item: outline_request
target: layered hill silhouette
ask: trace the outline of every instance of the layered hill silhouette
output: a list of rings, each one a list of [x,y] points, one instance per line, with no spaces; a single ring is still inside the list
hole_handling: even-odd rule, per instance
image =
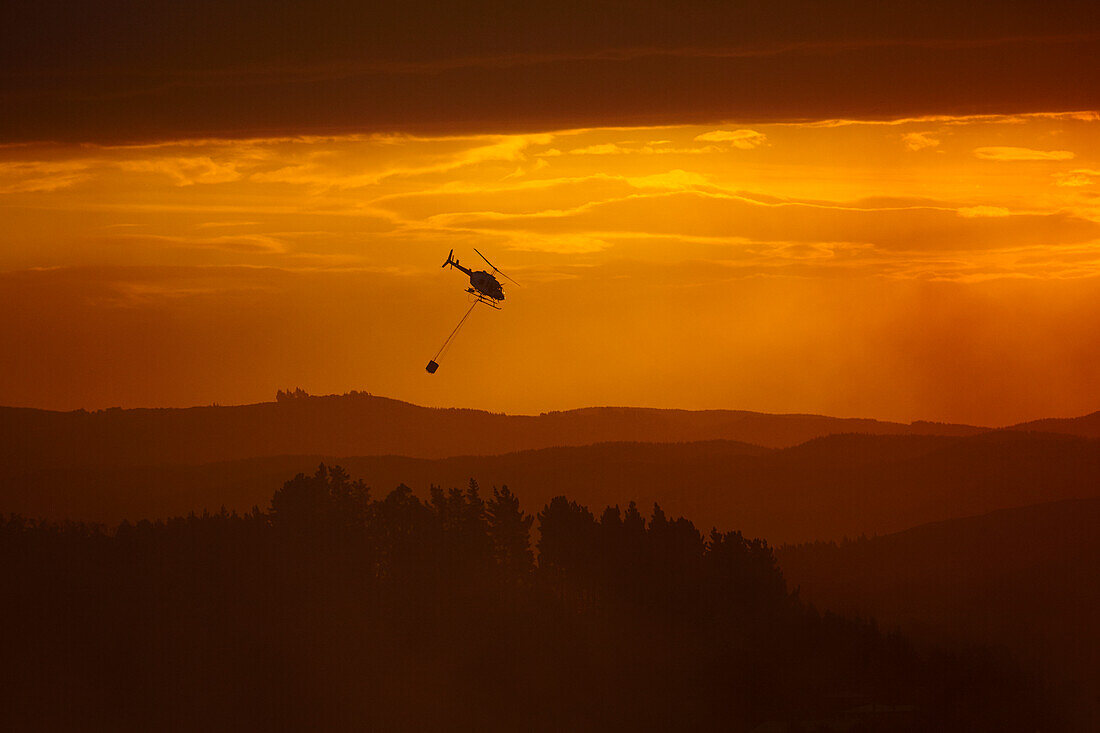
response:
[[[478,410],[429,408],[363,393],[340,396],[284,398],[276,402],[238,406],[57,412],[24,408],[0,408],[0,465],[6,469],[48,466],[192,464],[276,455],[401,455],[425,459],[462,455],[491,455],[533,449],[617,441],[666,442],[734,440],[772,448],[788,447],[818,437],[835,433],[973,435],[986,429],[972,426],[921,422],[911,424],[810,415],[780,415],[728,410],[695,411],[637,408],[604,407],[545,413],[535,416],[498,414]]]
[[[644,508],[657,501],[670,512],[695,517],[702,527],[728,526],[781,543],[895,532],[923,523],[1053,500],[1096,496],[1100,487],[1100,440],[1016,431],[998,431],[966,437],[849,434],[821,437],[787,449],[772,449],[729,441],[666,444],[616,443],[550,448],[491,456],[461,456],[435,460],[393,456],[284,456],[192,465],[71,467],[45,465],[0,473],[0,506],[26,515],[111,522],[153,516],[168,516],[222,506],[241,511],[266,504],[272,483],[299,472],[312,472],[320,462],[340,464],[380,492],[404,483],[424,497],[431,486],[461,486],[474,477],[484,486],[509,485],[528,506],[540,506],[563,491],[591,505],[625,505],[632,500]]]
[[[369,495],[415,504],[406,486],[421,498],[444,496],[432,487],[508,486],[525,508],[547,507],[563,494],[589,507],[619,506],[627,517],[631,501],[652,516],[689,516],[704,533],[712,527],[729,528],[785,546],[778,555],[789,584],[820,608],[875,617],[887,629],[900,625],[912,638],[960,648],[975,642],[1003,646],[1050,675],[1062,709],[1075,711],[1077,729],[1095,722],[1099,636],[1090,626],[1100,613],[1100,599],[1092,574],[1100,560],[1100,414],[1037,421],[999,429],[923,422],[909,424],[809,415],[772,415],[753,412],[596,408],[522,416],[423,407],[365,394],[326,397],[286,396],[274,403],[227,407],[60,412],[0,407],[0,511],[34,517],[107,523],[200,513],[165,525],[142,522],[136,528],[176,541],[179,526],[265,528],[274,510],[271,488],[300,473],[291,485],[309,481],[319,463],[341,466],[373,488]],[[65,523],[44,531],[106,547],[108,531]],[[10,516],[7,526],[38,531],[45,526]],[[224,507],[243,516],[201,514]],[[962,668],[987,669],[978,657]],[[187,539],[188,553],[204,546]],[[47,573],[49,593],[60,588]]]
[[[820,543],[781,547],[776,554],[790,587],[800,587],[800,596],[824,609],[876,618],[881,624],[936,643],[966,641],[1003,646],[1042,670],[1060,686],[1056,693],[1068,699],[1065,709],[1079,710],[1082,717],[1072,729],[1086,730],[1100,722],[1100,633],[1095,620],[1100,617],[1100,590],[1094,573],[1100,565],[1100,497],[1027,506],[920,526],[895,534],[838,544]]]
[[[1067,434],[1095,438],[1100,437],[1100,410],[1087,415],[1071,418],[1047,418],[1018,424],[1008,428],[1014,430],[1047,432]]]

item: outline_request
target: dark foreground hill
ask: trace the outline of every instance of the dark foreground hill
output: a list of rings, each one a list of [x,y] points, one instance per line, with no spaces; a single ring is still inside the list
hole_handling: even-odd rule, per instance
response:
[[[379,490],[388,490],[403,482],[425,497],[431,485],[461,486],[474,477],[485,486],[509,485],[529,505],[541,505],[563,490],[587,504],[624,506],[631,499],[646,507],[657,501],[674,513],[695,517],[703,526],[730,526],[783,543],[898,531],[922,523],[1058,499],[1081,498],[1100,494],[1100,441],[1065,436],[999,431],[968,437],[834,435],[778,451],[727,441],[672,444],[629,443],[541,449],[494,456],[470,456],[431,460],[392,456],[366,457],[285,456],[191,466],[73,468],[41,466],[33,470],[0,474],[0,507],[29,516],[113,522],[150,516],[169,516],[223,506],[245,512],[254,505],[265,506],[272,483],[298,472],[311,472],[322,460],[341,464]]]
[[[0,408],[0,466],[7,469],[56,465],[134,465],[193,464],[275,455],[399,455],[428,458],[462,455],[488,455],[555,446],[571,446],[613,441],[670,442],[710,440],[733,440],[769,447],[785,447],[833,433],[970,435],[985,429],[968,426],[918,422],[910,425],[865,419],[848,419],[811,415],[780,415],[724,410],[697,411],[606,407],[546,413],[536,416],[509,415],[464,409],[435,409],[360,393],[341,396],[287,398],[276,402],[241,406],[58,412],[19,408]]]
[[[0,611],[0,728],[5,730],[402,731],[752,731],[1057,731],[1062,720],[1034,678],[1011,660],[968,646],[917,651],[902,636],[879,632],[873,625],[819,613],[789,594],[768,544],[733,532],[701,533],[686,519],[671,519],[656,507],[647,519],[632,507],[595,512],[559,496],[540,511],[537,565],[527,537],[533,519],[509,492],[435,491],[423,502],[404,489],[372,495],[342,472],[322,470],[287,482],[269,502],[272,510],[120,525],[112,534],[90,527],[0,519],[0,563],[7,581]]]
[[[1007,647],[1060,683],[1059,695],[1073,703],[1066,708],[1078,710],[1077,730],[1097,730],[1100,723],[1100,589],[1100,498],[1041,504],[920,526],[900,533],[845,543],[820,543],[781,547],[776,554],[790,587],[800,587],[801,597],[829,610],[874,617],[888,627],[900,626],[906,634],[939,643],[962,639]]]

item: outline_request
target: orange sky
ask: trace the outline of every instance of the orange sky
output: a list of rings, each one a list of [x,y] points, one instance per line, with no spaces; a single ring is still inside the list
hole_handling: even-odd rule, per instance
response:
[[[1100,115],[1082,112],[1001,116],[928,116],[885,123],[868,121],[608,127],[501,135],[420,136],[385,134],[194,139],[136,144],[10,143],[0,154],[0,404],[58,408],[236,403],[270,399],[278,388],[301,386],[316,394],[360,389],[421,403],[525,412],[598,404],[745,409],[1000,424],[1047,416],[1080,414],[1100,409]],[[422,368],[467,307],[462,275],[439,267],[451,247],[466,265],[476,263],[475,246],[516,279],[503,312],[477,311],[433,377]]]

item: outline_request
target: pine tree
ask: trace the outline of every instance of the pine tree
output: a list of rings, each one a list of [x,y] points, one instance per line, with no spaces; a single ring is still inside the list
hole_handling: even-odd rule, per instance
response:
[[[519,500],[505,484],[499,490],[494,487],[492,497],[486,504],[489,534],[492,541],[494,560],[511,577],[521,577],[530,571],[533,566],[533,554],[530,547],[530,530],[535,517],[525,514],[520,508]]]

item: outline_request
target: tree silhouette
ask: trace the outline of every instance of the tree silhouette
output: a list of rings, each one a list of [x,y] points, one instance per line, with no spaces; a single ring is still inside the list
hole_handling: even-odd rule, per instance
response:
[[[488,533],[492,543],[494,559],[509,577],[518,579],[526,577],[532,571],[534,559],[530,546],[530,531],[535,517],[525,514],[520,508],[520,501],[506,485],[498,489],[494,487],[492,498],[486,503],[486,514],[488,522]]]
[[[299,474],[275,491],[269,511],[207,513],[105,527],[0,516],[0,565],[5,571],[5,596],[0,606],[0,728],[14,730],[274,730],[749,730],[770,720],[782,729],[952,730],[1056,730],[1058,724],[1034,682],[1002,655],[963,649],[921,654],[896,634],[882,634],[874,624],[817,612],[789,594],[768,543],[733,532],[712,531],[706,540],[688,519],[668,517],[656,504],[647,522],[634,505],[606,508],[597,519],[588,508],[559,495],[538,512],[538,559],[530,549],[533,519],[506,485],[485,501],[475,480],[462,490],[432,487],[425,503],[403,484],[379,499],[340,468],[321,465],[313,475]]]
[[[586,561],[592,554],[595,536],[595,519],[588,509],[562,496],[553,498],[547,506],[538,514],[540,537],[538,544],[540,560],[540,566],[567,571],[582,571]]]

